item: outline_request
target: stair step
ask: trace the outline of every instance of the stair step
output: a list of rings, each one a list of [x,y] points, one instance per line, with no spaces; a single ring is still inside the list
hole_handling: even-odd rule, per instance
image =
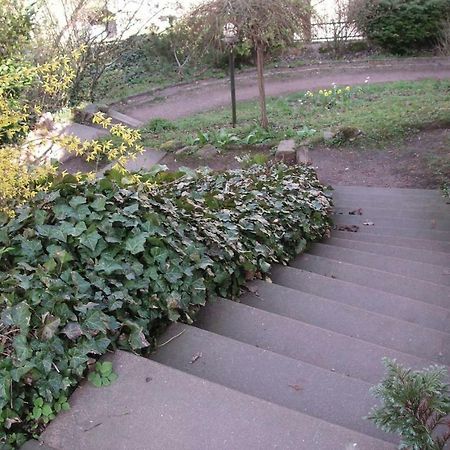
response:
[[[336,231],[332,231],[332,237],[364,242],[371,243],[375,243],[383,245],[389,245],[398,246],[420,250],[434,251],[446,253],[450,253],[450,242],[422,239],[417,239],[398,236],[379,235],[371,233],[364,232],[364,230],[359,230],[358,232],[340,231],[334,230]]]
[[[366,252],[381,255],[407,260],[420,262],[450,268],[450,255],[443,252],[429,251],[422,249],[417,249],[405,247],[360,241],[335,237],[331,237],[323,242],[324,244]]]
[[[59,450],[89,449],[104,450],[118,449],[148,450],[171,449],[202,450],[213,449],[260,449],[331,450],[352,448],[386,450],[395,448],[394,444],[379,440],[295,411],[250,396],[129,353],[118,351],[112,357],[114,370],[119,376],[117,381],[110,386],[98,389],[86,383],[77,389],[71,399],[71,409],[58,415],[42,435],[44,444]]]
[[[450,268],[402,259],[383,255],[379,255],[364,251],[334,246],[327,243],[317,243],[312,245],[308,252],[310,254],[365,267],[386,271],[392,273],[448,286],[450,286]]]
[[[351,195],[361,195],[377,197],[382,196],[388,196],[391,198],[414,198],[440,200],[442,201],[442,195],[440,191],[435,189],[425,189],[403,188],[388,188],[376,187],[339,185],[334,187],[334,192],[344,195],[344,194]]]
[[[423,301],[419,301],[371,288],[362,286],[349,282],[331,278],[315,273],[279,265],[274,265],[271,270],[271,277],[274,283],[300,291],[388,316],[445,332],[450,332],[450,308],[443,308]]]
[[[327,276],[331,278],[347,281],[363,286],[371,287],[376,289],[421,301],[425,301],[443,307],[450,308],[450,289],[446,286],[383,271],[364,267],[310,254],[305,254],[293,260],[290,264],[293,267]]]
[[[381,227],[373,226],[369,226],[361,225],[356,234],[362,233],[380,236],[399,237],[413,239],[421,239],[437,241],[441,241],[447,245],[450,241],[450,231],[419,229],[407,228],[389,227],[385,226]],[[337,231],[345,231],[351,233],[344,228],[354,225],[350,221],[339,221],[334,228]]]
[[[369,421],[365,419],[375,403],[374,397],[369,393],[370,384],[319,368],[315,366],[268,351],[188,325],[173,324],[160,339],[160,343],[171,342],[157,350],[151,359],[190,374],[244,393],[309,415],[377,438],[394,442],[398,442],[395,436],[389,435],[380,431]],[[169,340],[175,336],[179,336],[174,341]],[[193,362],[193,357],[202,356]],[[346,406],[343,412],[342,405]]]
[[[403,219],[412,219],[423,220],[424,218],[435,219],[441,219],[448,220],[450,215],[450,211],[435,211],[435,209],[426,207],[418,209],[379,208],[375,207],[361,207],[359,212],[359,208],[355,209],[345,205],[339,204],[334,209],[336,214],[346,216],[352,216],[361,213],[360,217],[371,217],[377,219],[381,218],[388,219],[386,218]]]
[[[389,217],[376,217],[368,214],[358,215],[340,214],[338,213],[333,215],[333,222],[337,225],[356,225],[362,228],[370,227],[376,229],[385,227],[392,228],[392,227],[404,229],[419,230],[433,230],[447,232],[450,230],[450,220],[447,218],[435,218],[430,216],[426,218],[418,219],[407,218],[401,217],[397,218]]]
[[[423,210],[424,206],[426,212],[444,213],[448,210],[448,206],[443,199],[423,199],[410,197],[406,198],[392,197],[388,195],[384,196],[350,194],[345,194],[333,191],[332,196],[334,200],[334,204],[341,206],[348,206],[353,209],[362,208],[394,208],[402,210]]]
[[[362,190],[358,188],[350,189],[344,189],[336,186],[332,194],[336,201],[336,204],[350,204],[352,205],[356,202],[363,204],[366,207],[391,207],[393,205],[402,209],[418,209],[423,206],[430,207],[436,207],[445,210],[447,200],[442,197],[437,191],[431,191],[434,193],[428,194],[407,191],[409,192],[397,193],[390,190],[382,191]]]
[[[200,311],[196,324],[200,328],[267,350],[335,372],[370,383],[376,383],[383,377],[384,369],[381,361],[384,356],[393,358],[410,367],[422,368],[433,364],[428,360],[353,338],[296,320],[224,299],[212,301]]]
[[[440,363],[450,365],[450,334],[421,326],[330,300],[297,291],[289,288],[265,282],[257,281],[249,285],[252,291],[243,295],[240,300],[243,304],[281,315],[348,336],[430,360]]]

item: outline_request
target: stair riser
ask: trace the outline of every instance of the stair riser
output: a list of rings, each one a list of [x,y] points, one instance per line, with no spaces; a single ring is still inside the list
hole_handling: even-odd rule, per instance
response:
[[[371,269],[316,256],[314,255],[306,254],[295,259],[291,262],[291,266],[303,270],[320,274],[328,277],[346,281],[353,283],[421,301],[428,302],[443,307],[450,308],[450,290],[448,287],[416,279],[393,274],[375,269]]]
[[[442,241],[406,238],[399,236],[378,235],[371,233],[365,232],[365,230],[359,230],[358,232],[340,231],[336,230],[332,232],[332,237],[365,242],[370,243],[377,243],[383,245],[391,245],[414,249],[418,250],[435,251],[442,253],[450,253],[450,243]]]
[[[393,294],[335,279],[331,279],[322,275],[281,266],[273,266],[271,273],[271,277],[274,283],[307,293],[374,312],[445,332],[450,332],[450,309],[439,307],[422,301],[418,301]]]
[[[445,267],[405,260],[384,255],[378,255],[362,251],[337,247],[323,243],[317,243],[310,248],[309,253],[316,256],[327,258],[352,264],[384,271],[404,276],[418,279],[447,286],[450,286],[450,269]]]
[[[331,245],[342,248],[346,248],[390,257],[419,262],[450,268],[450,255],[445,253],[414,249],[405,247],[390,245],[386,245],[366,242],[348,239],[336,238],[330,238],[322,242],[328,245]]]

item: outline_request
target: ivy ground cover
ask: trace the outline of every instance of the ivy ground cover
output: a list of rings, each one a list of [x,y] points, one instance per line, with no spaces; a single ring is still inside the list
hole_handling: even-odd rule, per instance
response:
[[[285,263],[305,248],[308,242],[321,238],[330,228],[330,201],[326,191],[319,183],[311,168],[275,164],[222,173],[181,171],[174,174],[164,172],[126,176],[111,173],[101,180],[77,180],[69,175],[55,181],[51,191],[39,194],[33,202],[17,211],[14,219],[2,219],[0,230],[0,441],[8,448],[17,446],[28,436],[38,434],[57,412],[68,407],[67,397],[98,356],[118,347],[141,353],[149,352],[157,332],[171,321],[192,321],[198,309],[212,296],[236,297],[247,279],[265,275],[273,262]]]

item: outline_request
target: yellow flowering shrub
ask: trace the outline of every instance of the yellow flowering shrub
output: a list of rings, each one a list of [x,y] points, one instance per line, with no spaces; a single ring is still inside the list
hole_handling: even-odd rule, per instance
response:
[[[23,139],[34,126],[37,118],[50,106],[54,108],[65,104],[67,92],[75,76],[75,72],[72,62],[78,58],[80,53],[65,57],[58,57],[48,63],[36,66],[22,65],[18,67],[11,61],[0,62],[0,212],[13,216],[15,207],[35,196],[37,192],[47,189],[51,186],[51,180],[58,170],[56,166],[44,161],[42,157],[33,157],[33,145],[40,145],[43,141],[31,142]],[[75,136],[51,134],[46,137],[47,147],[58,146],[70,152],[83,157],[88,161],[114,161],[118,169],[124,171],[126,162],[130,158],[135,158],[137,154],[143,152],[138,131],[119,124],[112,124],[111,119],[102,114],[97,114],[94,118],[94,122],[110,132],[112,139],[108,140],[83,142]]]

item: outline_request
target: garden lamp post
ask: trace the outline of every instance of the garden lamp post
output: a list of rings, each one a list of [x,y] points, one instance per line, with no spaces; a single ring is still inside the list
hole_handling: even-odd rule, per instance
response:
[[[234,48],[238,41],[238,31],[236,26],[232,23],[227,23],[224,27],[223,31],[224,41],[229,49],[229,66],[230,78],[231,90],[232,112],[232,126],[235,127],[237,122],[236,107],[236,101],[235,78],[235,59]]]

